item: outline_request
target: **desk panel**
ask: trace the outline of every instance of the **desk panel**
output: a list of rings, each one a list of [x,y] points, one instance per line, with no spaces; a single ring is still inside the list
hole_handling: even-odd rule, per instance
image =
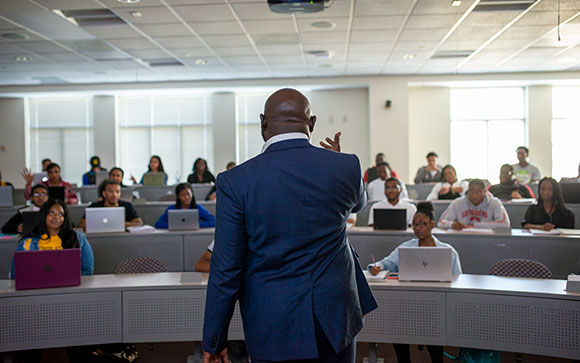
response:
[[[126,259],[136,257],[149,257],[156,258],[162,261],[171,272],[178,271],[184,271],[183,266],[183,238],[182,234],[174,233],[163,233],[141,234],[120,233],[118,234],[91,234],[87,235],[93,251],[95,263],[95,274],[112,274],[119,263]]]
[[[414,292],[398,290],[380,291],[375,290],[374,294],[379,306],[376,310],[365,316],[363,329],[358,336],[358,341],[369,341],[379,343],[403,343],[416,344],[445,345],[446,328],[445,323],[446,319],[445,292]]]
[[[101,293],[86,293],[51,295],[41,294],[33,296],[2,298],[0,308],[0,351],[6,351],[95,344],[102,344],[118,342],[122,340],[121,303],[121,292],[103,292]]]
[[[551,356],[552,355],[574,359],[580,358],[580,305],[577,301],[573,301],[479,294],[455,293],[447,293],[447,326],[448,334],[447,345],[464,347],[521,352]]]
[[[8,279],[9,274],[11,270],[11,266],[14,253],[18,245],[19,239],[17,238],[10,239],[4,239],[0,240],[0,279]]]

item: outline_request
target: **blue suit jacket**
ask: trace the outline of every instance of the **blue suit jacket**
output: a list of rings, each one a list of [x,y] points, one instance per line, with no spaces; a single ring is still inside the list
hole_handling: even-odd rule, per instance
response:
[[[226,346],[228,329],[235,303],[239,299],[244,326],[245,339],[250,356],[264,360],[286,360],[314,358],[318,357],[314,326],[314,314],[337,353],[347,346],[361,329],[363,316],[377,306],[354,252],[347,239],[346,224],[349,214],[363,208],[367,202],[358,157],[314,147],[305,139],[293,139],[272,144],[264,153],[218,176],[215,245],[212,257],[206,302],[203,344],[204,350],[211,353],[220,352]]]

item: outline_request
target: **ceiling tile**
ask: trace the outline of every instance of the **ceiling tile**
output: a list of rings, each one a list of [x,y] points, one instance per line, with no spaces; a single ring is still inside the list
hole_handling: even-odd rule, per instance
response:
[[[164,6],[154,6],[152,7],[123,7],[115,10],[124,20],[132,23],[133,24],[144,24],[167,23],[171,23],[180,21]],[[142,17],[135,17],[130,14],[136,11],[140,12]]]
[[[158,42],[163,46],[167,48],[180,48],[195,47],[199,47],[203,45],[198,38],[192,35],[191,36],[177,37],[155,37],[154,40]]]
[[[197,22],[220,21],[234,21],[235,19],[228,6],[224,4],[212,4],[210,5],[197,5],[173,6],[173,9],[178,13],[180,17],[189,22]]]
[[[366,16],[383,16],[402,15],[406,15],[409,11],[413,2],[412,0],[368,0],[357,2],[355,6],[355,17]]]
[[[354,18],[353,23],[352,29],[355,30],[382,30],[380,29],[398,30],[403,24],[406,16],[362,16]]]
[[[242,29],[237,21],[229,21],[225,22],[214,22],[192,23],[189,24],[192,29],[200,35],[211,35],[234,34],[240,34],[242,31]]]
[[[207,44],[212,47],[219,46],[217,47],[230,46],[249,46],[250,44],[248,38],[244,35],[209,35],[201,37]]]
[[[139,25],[138,28],[143,32],[152,37],[158,37],[181,36],[189,36],[193,34],[181,23],[171,23],[169,24],[157,24]]]
[[[295,33],[296,29],[294,23],[291,19],[279,19],[277,20],[249,20],[243,21],[243,25],[248,33],[253,34],[276,33]]]

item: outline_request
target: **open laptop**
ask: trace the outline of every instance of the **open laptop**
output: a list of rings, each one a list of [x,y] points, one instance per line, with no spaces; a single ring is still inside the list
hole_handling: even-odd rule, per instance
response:
[[[33,181],[33,185],[36,185],[47,180],[48,180],[47,173],[45,172],[41,172],[39,173],[34,173],[33,176],[34,177]]]
[[[99,171],[94,174],[95,182],[94,184],[98,186],[102,184],[101,183],[108,179],[108,172],[106,171]]]
[[[571,204],[574,203],[580,203],[580,183],[575,182],[577,183],[560,183],[560,185],[565,203]]]
[[[374,222],[373,227],[376,230],[407,230],[407,215],[406,217],[407,209],[377,209],[379,208],[373,210],[373,218]]]
[[[12,207],[13,205],[13,187],[9,186],[2,186],[4,187],[0,187],[0,207]]]
[[[105,207],[101,208],[85,208],[86,230],[87,233],[116,233],[125,231],[125,208],[121,207]]]
[[[143,177],[143,185],[146,186],[154,186],[165,185],[164,180],[164,174],[162,173],[146,173]]]
[[[23,211],[22,213],[21,211],[22,217],[22,223],[23,227],[22,231],[22,235],[26,235],[31,232],[32,232],[34,228],[38,225],[40,221],[39,218],[40,212],[36,211]]]
[[[48,188],[49,199],[57,199],[63,201],[65,201],[65,187],[61,186],[57,187],[48,187]]]
[[[14,253],[15,283],[15,288],[18,290],[44,288],[70,286],[76,286],[80,285],[81,277],[81,258],[80,249],[65,249],[61,250],[27,251],[18,251]]]
[[[398,247],[399,259],[399,281],[432,281],[447,282],[452,280],[452,249],[448,247]]]
[[[199,230],[199,211],[196,209],[189,209],[187,210],[168,210],[168,226],[170,231]]]

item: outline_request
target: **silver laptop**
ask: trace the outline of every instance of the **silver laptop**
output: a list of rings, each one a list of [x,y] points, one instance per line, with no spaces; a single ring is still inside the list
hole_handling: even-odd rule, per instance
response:
[[[85,208],[86,228],[86,233],[106,233],[125,232],[125,208],[121,207],[105,207],[103,208]]]
[[[433,281],[446,282],[452,280],[452,249],[448,247],[401,247],[398,249],[399,257],[399,281]]]
[[[10,186],[3,186],[5,187],[0,187],[0,207],[12,207],[13,205],[13,188]]]
[[[108,179],[108,172],[106,171],[100,171],[95,173],[95,185],[99,186],[103,182]]]
[[[164,177],[164,173],[156,172],[147,172],[143,177],[143,185],[146,186],[154,186],[165,185]]]
[[[188,209],[186,210],[168,210],[168,226],[170,231],[199,230],[199,211],[196,209]]]
[[[47,173],[45,172],[41,172],[39,173],[34,173],[33,176],[34,177],[33,184],[34,185],[40,184],[42,182],[48,180]]]

